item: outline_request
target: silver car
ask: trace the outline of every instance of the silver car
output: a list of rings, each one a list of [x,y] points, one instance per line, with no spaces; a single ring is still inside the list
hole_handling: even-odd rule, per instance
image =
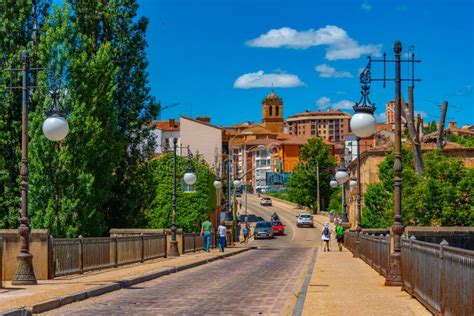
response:
[[[259,223],[258,221],[254,230],[254,239],[268,238],[273,239],[274,237],[274,232],[272,228],[272,223],[267,221],[260,221]]]
[[[314,228],[313,217],[311,214],[304,212],[306,213],[301,213],[295,217],[297,217],[297,224],[296,222],[297,227],[308,226]]]

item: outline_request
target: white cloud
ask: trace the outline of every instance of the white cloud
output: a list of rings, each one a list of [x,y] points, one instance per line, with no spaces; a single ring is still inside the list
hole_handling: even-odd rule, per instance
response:
[[[351,101],[347,100],[342,100],[338,102],[334,103],[332,103],[330,98],[324,96],[322,97],[316,101],[316,105],[320,110],[329,109],[334,109],[334,110],[338,109],[343,110],[347,110],[352,109],[352,108],[355,103]]]
[[[385,112],[381,112],[383,113],[375,114],[376,120],[378,122],[385,122],[386,120],[386,114]]]
[[[351,73],[346,71],[336,71],[336,69],[326,64],[321,64],[317,66],[316,65],[315,69],[320,75],[320,77],[327,78],[349,78],[353,77]]]
[[[324,109],[328,108],[331,104],[331,100],[328,98],[324,96],[322,97],[316,101],[316,106],[320,109]]]
[[[259,88],[274,87],[285,88],[296,87],[305,85],[296,75],[281,73],[272,73],[266,74],[261,69],[260,71],[251,73],[244,74],[235,80],[234,84],[234,88],[246,89],[253,88]]]
[[[367,12],[371,11],[372,7],[367,1],[365,1],[361,4],[360,9]]]
[[[305,49],[310,47],[323,45],[328,46],[325,57],[329,60],[348,59],[360,58],[363,55],[368,55],[381,56],[380,52],[382,45],[376,44],[359,45],[357,41],[348,36],[347,32],[343,29],[333,25],[329,25],[318,29],[310,29],[306,31],[300,31],[287,27],[283,27],[279,29],[272,29],[256,38],[246,42],[246,45],[253,47],[274,48],[278,48],[283,47],[295,49]]]

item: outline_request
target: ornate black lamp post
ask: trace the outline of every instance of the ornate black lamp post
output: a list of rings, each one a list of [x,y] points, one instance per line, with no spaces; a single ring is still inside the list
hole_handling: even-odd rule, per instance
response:
[[[338,168],[335,175],[335,181],[342,186],[342,201],[343,207],[342,222],[342,226],[346,229],[350,228],[350,224],[348,219],[347,210],[347,204],[345,190],[347,181],[349,180],[349,175],[346,168],[344,166],[339,168]],[[332,181],[331,179],[330,185],[332,186]]]
[[[19,255],[17,257],[18,262],[17,269],[12,284],[17,285],[33,285],[37,284],[33,266],[33,256],[29,250],[30,229],[28,224],[29,220],[28,215],[28,142],[29,141],[28,132],[29,99],[28,92],[31,87],[28,82],[29,70],[29,55],[27,51],[23,51],[21,56],[23,61],[22,64],[22,84],[21,88],[22,92],[22,127],[21,150],[21,195],[21,205],[19,231],[21,246]],[[55,141],[60,141],[64,139],[68,133],[69,129],[67,121],[55,112],[44,121],[43,126],[43,132],[48,139]],[[53,110],[57,103],[58,89],[53,89],[52,93],[53,103]]]
[[[171,237],[170,243],[169,256],[175,257],[179,255],[178,244],[176,236],[177,231],[176,216],[176,201],[177,199],[176,194],[177,186],[176,182],[177,166],[177,148],[178,150],[177,142],[177,138],[173,138],[173,183],[172,206],[172,214]],[[189,185],[194,185],[197,179],[196,174],[194,168],[192,164],[192,155],[188,145],[187,150],[188,148],[188,166],[183,177],[184,182]],[[179,147],[180,149],[185,147]]]
[[[386,60],[386,54],[383,55],[383,59],[377,60],[369,58],[369,62],[367,76],[367,82],[376,81],[383,81],[383,86],[386,87],[386,81],[395,81],[395,131],[394,154],[395,159],[394,164],[394,221],[391,227],[393,242],[393,250],[390,256],[388,272],[386,278],[385,285],[397,286],[401,286],[401,258],[400,239],[404,229],[402,222],[402,181],[401,138],[401,115],[402,111],[401,94],[401,85],[402,81],[410,81],[414,87],[414,81],[422,81],[419,79],[415,79],[415,69],[414,64],[422,61],[415,60],[415,56],[412,52],[410,59],[405,60],[401,60],[402,45],[400,41],[395,41],[393,48],[395,56],[395,60]],[[375,79],[371,77],[370,66],[372,62],[382,62],[384,66],[384,77],[379,79]],[[401,62],[406,62],[411,63],[411,78],[401,79]],[[395,78],[391,79],[386,79],[386,63],[395,63]],[[351,129],[353,123],[351,119]]]
[[[361,224],[361,187],[360,164],[360,139],[370,137],[375,133],[376,125],[376,120],[374,116],[375,109],[376,109],[374,104],[370,102],[369,95],[371,76],[371,63],[369,59],[369,63],[360,75],[361,91],[361,99],[354,106],[355,115],[351,118],[350,125],[351,129],[357,137],[357,183],[353,186],[357,185],[357,225],[356,229],[357,233],[356,244],[354,256],[359,257],[360,233],[362,229]]]

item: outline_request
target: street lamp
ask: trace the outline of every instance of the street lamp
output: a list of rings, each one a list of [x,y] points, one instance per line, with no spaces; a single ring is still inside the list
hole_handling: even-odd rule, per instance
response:
[[[342,199],[343,207],[342,222],[342,226],[346,229],[350,228],[350,224],[348,220],[347,211],[347,204],[345,194],[345,186],[347,182],[349,179],[349,175],[346,168],[342,167],[337,169],[337,171],[335,175],[335,179],[342,187]]]
[[[171,236],[170,245],[169,256],[174,257],[179,256],[178,244],[176,236],[177,232],[176,214],[177,186],[176,182],[177,166],[177,138],[173,138],[173,183],[172,206],[172,215]],[[183,177],[184,182],[188,185],[192,185],[196,183],[197,178],[192,162],[192,155],[188,145],[188,166]]]
[[[331,178],[330,184],[329,182],[331,188],[337,188],[338,184],[338,183],[334,178],[332,180]]]
[[[365,68],[360,74],[361,92],[361,99],[353,107],[355,114],[351,119],[350,126],[356,136],[357,144],[357,199],[356,197],[357,205],[357,228],[356,226],[357,235],[354,256],[359,258],[360,254],[360,233],[362,229],[361,224],[361,193],[360,158],[360,139],[370,137],[375,133],[376,125],[376,120],[374,116],[375,108],[376,110],[375,104],[371,103],[369,97],[371,77],[371,60]]]
[[[216,189],[221,189],[222,187],[222,182],[220,178],[221,177],[217,177],[213,183],[213,184]]]
[[[37,284],[33,266],[33,256],[29,250],[30,229],[28,224],[29,220],[28,215],[28,147],[29,138],[28,136],[29,92],[30,86],[28,85],[29,61],[29,55],[27,51],[23,51],[21,56],[22,60],[22,134],[21,145],[21,181],[20,185],[21,191],[21,209],[20,222],[18,230],[20,237],[21,246],[19,255],[17,257],[17,269],[12,284],[15,285],[33,285]],[[63,140],[69,132],[67,121],[56,113],[56,116],[48,117],[43,124],[43,132],[48,139],[55,141]],[[58,89],[52,90],[53,108],[57,103]]]
[[[349,187],[352,189],[356,187],[358,183],[359,182],[355,179],[351,179],[349,183]]]

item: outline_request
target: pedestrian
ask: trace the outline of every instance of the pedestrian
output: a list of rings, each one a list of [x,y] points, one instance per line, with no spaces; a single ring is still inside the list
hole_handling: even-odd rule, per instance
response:
[[[344,240],[344,228],[340,222],[339,222],[335,229],[336,233],[336,238],[339,248],[340,251],[342,251],[342,247]]]
[[[239,204],[239,209],[242,209],[242,202],[240,199]]]
[[[223,220],[221,223],[218,227],[217,233],[218,235],[218,247],[220,252],[224,252],[225,247],[226,243],[226,227]]]
[[[202,224],[201,227],[201,233],[200,235],[204,237],[204,251],[209,252],[210,252],[210,247],[212,234],[213,226],[208,217]]]
[[[338,215],[336,214],[335,216],[334,223],[336,227],[337,227],[337,226],[340,222]]]
[[[250,233],[250,227],[248,223],[249,222],[245,222],[245,225],[243,229],[244,240],[244,244],[248,244],[248,241]]]
[[[324,243],[324,252],[329,251],[330,251],[329,247],[329,243],[331,234],[329,224],[330,223],[326,222],[322,231],[322,236],[321,238]]]

